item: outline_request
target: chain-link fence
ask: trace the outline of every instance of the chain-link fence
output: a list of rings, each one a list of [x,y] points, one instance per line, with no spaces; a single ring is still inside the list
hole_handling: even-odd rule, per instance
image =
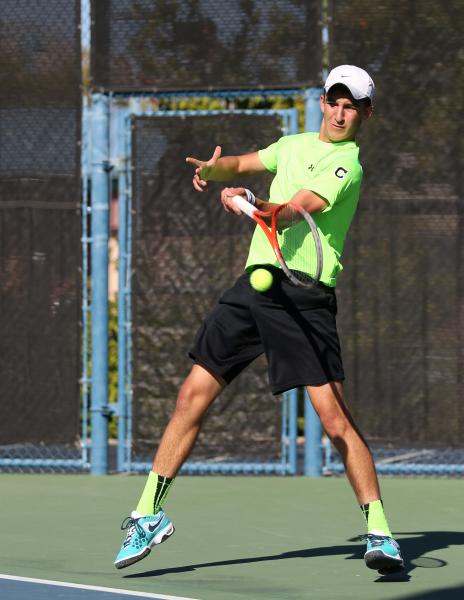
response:
[[[92,61],[93,85],[95,89],[130,91],[245,89],[313,85],[319,80],[321,60],[320,0],[273,0],[269,2],[229,0],[200,0],[192,2],[181,0],[97,0],[92,3]]]
[[[358,214],[349,235],[344,256],[347,269],[339,281],[340,314],[339,318],[347,375],[347,391],[358,421],[372,446],[382,471],[388,472],[403,465],[406,473],[410,462],[418,465],[414,472],[427,472],[436,463],[462,464],[464,456],[463,351],[464,311],[464,239],[462,167],[463,144],[454,115],[461,113],[464,101],[463,56],[464,4],[458,1],[353,2],[338,0],[331,3],[330,61],[332,65],[348,63],[363,66],[372,74],[377,90],[372,121],[364,124],[360,141],[365,177]]]
[[[261,116],[256,112],[252,115],[235,114],[174,116],[140,117],[135,119],[133,129],[134,208],[133,268],[134,417],[133,432],[134,462],[149,460],[173,410],[178,389],[191,364],[188,355],[196,331],[221,294],[243,270],[252,229],[248,220],[230,218],[217,201],[220,185],[211,183],[201,198],[191,192],[191,167],[179,160],[185,154],[208,156],[219,142],[226,153],[240,153],[245,143],[249,150],[257,149],[257,139],[264,147],[282,135],[282,115]],[[192,461],[237,462],[275,462],[280,460],[282,427],[281,400],[270,395],[264,360],[259,360],[220,396],[208,412],[198,442],[192,455]],[[257,194],[266,195],[270,180],[265,174],[252,184]]]
[[[323,59],[332,66],[349,62],[367,68],[377,84],[374,120],[363,125],[360,140],[365,177],[359,211],[348,238],[344,259],[347,269],[339,281],[340,326],[347,376],[347,390],[355,415],[385,470],[398,464],[432,465],[461,462],[464,427],[462,396],[463,255],[462,174],[460,167],[462,141],[448,115],[459,112],[463,102],[462,57],[463,4],[457,0],[383,2],[371,3],[366,0],[244,2],[165,2],[161,0],[108,0],[93,2],[92,59],[92,88],[97,92],[146,94],[171,97],[177,92],[215,95],[229,89],[229,99],[238,89],[267,90],[320,84]],[[212,250],[227,255],[237,233],[228,232],[218,241],[197,242],[216,235],[215,229],[198,231],[184,214],[178,221],[185,229],[177,258],[171,254],[172,212],[181,200],[177,189],[190,189],[179,171],[172,174],[164,161],[177,161],[188,152],[188,138],[195,142],[191,153],[200,153],[209,130],[197,132],[193,119],[187,123],[195,134],[182,132],[183,120],[169,122],[169,131],[142,119],[135,121],[135,169],[147,159],[149,165],[135,176],[134,266],[135,381],[134,428],[137,453],[146,453],[168,418],[174,391],[187,368],[173,359],[166,346],[169,338],[186,347],[196,322],[226,282],[221,273],[205,294],[200,284],[205,272],[198,266]],[[263,131],[252,131],[249,124],[242,138],[263,145]],[[322,50],[321,16],[329,20],[327,55]],[[163,413],[157,432],[148,423],[157,413]],[[209,451],[201,439],[197,450],[201,458]],[[216,135],[202,153],[207,156],[218,139]],[[150,260],[155,255],[162,268],[155,269]],[[342,469],[328,457],[327,468]],[[165,376],[166,387],[163,392],[157,382]],[[169,285],[179,293],[166,296]],[[159,195],[168,199],[161,204],[154,199]],[[239,264],[234,262],[224,261],[232,270]]]
[[[19,468],[71,468],[79,466],[80,409],[79,390],[80,344],[79,322],[80,318],[80,161],[81,75],[79,23],[81,2],[65,0],[3,0],[0,17],[0,345],[1,376],[0,427],[0,469]]]

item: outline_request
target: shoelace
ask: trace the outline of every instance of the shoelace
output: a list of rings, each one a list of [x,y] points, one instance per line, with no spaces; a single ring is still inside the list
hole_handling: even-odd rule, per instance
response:
[[[126,538],[123,544],[124,547],[127,547],[131,542],[133,536],[136,531],[140,536],[145,537],[146,533],[139,523],[139,519],[134,519],[131,517],[126,517],[121,525],[121,530],[128,530]]]
[[[386,541],[390,541],[391,539],[390,537],[373,534],[366,534],[364,535],[359,536],[360,541],[366,541],[370,542],[372,546],[380,546]]]

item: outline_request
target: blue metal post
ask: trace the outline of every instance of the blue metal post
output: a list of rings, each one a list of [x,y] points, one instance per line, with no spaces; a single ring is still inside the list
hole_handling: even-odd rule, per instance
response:
[[[281,417],[282,421],[282,436],[281,445],[282,453],[281,460],[282,472],[285,472],[287,468],[288,462],[289,447],[288,443],[289,433],[288,429],[289,421],[288,417],[289,399],[288,392],[284,392],[282,399],[282,413]]]
[[[119,202],[118,207],[118,336],[118,431],[117,468],[118,472],[126,471],[126,426],[127,414],[126,347],[126,290],[127,268],[127,179],[126,175],[127,161],[125,154],[125,139],[124,139],[126,112],[122,107],[117,113],[118,125],[117,147],[118,183]]]
[[[109,97],[102,94],[94,94],[92,105],[92,162],[91,187],[92,191],[91,222],[92,250],[91,254],[92,312],[92,370],[91,393],[91,474],[100,475],[108,473],[108,407],[107,403],[108,389],[108,259],[109,213]]]
[[[88,328],[90,310],[89,305],[88,275],[89,257],[89,245],[90,241],[88,229],[88,194],[90,167],[90,137],[89,114],[87,98],[83,97],[83,103],[82,126],[82,152],[81,156],[82,170],[82,282],[82,361],[82,377],[81,381],[82,387],[82,458],[84,463],[88,463],[88,421],[89,399],[89,387],[90,381],[88,356],[89,352],[89,326]]]
[[[126,265],[125,294],[125,332],[126,348],[125,352],[126,362],[125,376],[126,392],[125,399],[126,415],[125,463],[127,470],[131,470],[132,454],[132,426],[133,408],[132,403],[133,399],[132,380],[132,324],[131,320],[132,316],[132,236],[133,232],[132,219],[132,143],[131,120],[128,114],[125,119],[125,124],[124,145],[127,169],[126,172],[127,210],[126,214],[127,218]],[[137,114],[141,112],[141,100],[136,98],[131,98],[129,105],[129,114]]]
[[[298,119],[299,115],[298,113],[298,109],[294,108],[296,109],[289,109],[290,124],[289,129],[289,134],[297,134],[299,130],[299,126]]]
[[[297,474],[297,425],[298,403],[298,389],[294,389],[289,392],[289,458],[290,474]]]
[[[125,387],[124,393],[125,417],[123,454],[124,458],[124,470],[132,470],[131,464],[132,458],[132,425],[133,409],[132,402],[133,398],[132,381],[132,257],[132,170],[131,166],[132,154],[132,136],[130,115],[137,115],[142,113],[142,98],[130,97],[128,104],[128,111],[124,111],[124,153],[126,164],[125,178],[126,182],[125,188],[126,214],[126,238],[125,245],[126,251],[124,289],[124,325],[125,353],[125,371],[124,375]]]
[[[305,419],[304,427],[305,437],[304,466],[304,475],[312,477],[320,477],[322,473],[322,429],[319,418],[312,405],[306,390],[305,391],[304,415]]]
[[[304,428],[305,432],[304,473],[304,475],[314,477],[319,477],[322,472],[322,448],[321,444],[322,430],[319,418],[313,407],[305,389],[305,401],[304,406],[305,424]],[[319,101],[322,90],[319,88],[310,88],[305,91],[305,131],[319,132],[322,118]]]
[[[296,474],[297,470],[297,397],[298,393],[297,389],[293,389],[284,393],[282,401],[282,460],[283,474]]]
[[[305,91],[304,97],[305,99],[305,131],[310,132],[317,132],[319,131],[322,118],[319,101],[322,90],[321,88],[310,88]]]

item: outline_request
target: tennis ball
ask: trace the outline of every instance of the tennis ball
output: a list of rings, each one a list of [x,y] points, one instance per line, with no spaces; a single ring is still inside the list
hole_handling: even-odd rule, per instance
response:
[[[268,290],[272,285],[273,281],[273,277],[271,272],[266,269],[260,268],[254,270],[251,274],[250,279],[250,283],[253,288],[254,289],[259,292],[264,292]]]

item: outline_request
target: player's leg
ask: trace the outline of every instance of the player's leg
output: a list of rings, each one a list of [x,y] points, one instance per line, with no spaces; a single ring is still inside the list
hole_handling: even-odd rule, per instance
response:
[[[367,444],[356,426],[348,408],[343,392],[343,388],[341,382],[331,382],[317,386],[307,386],[308,394],[315,409],[319,416],[324,429],[341,456],[345,466],[347,476],[349,480],[366,519],[368,531],[365,559],[368,567],[384,572],[403,568],[403,561],[398,544],[393,538],[384,513],[378,480],[372,455]]]
[[[117,568],[124,568],[140,560],[149,554],[154,545],[162,543],[174,533],[174,527],[162,508],[174,478],[192,450],[200,429],[202,418],[210,405],[225,386],[217,377],[196,363],[180,389],[174,412],[166,428],[155,456],[152,468],[135,511],[123,523],[123,528],[128,531],[114,563]]]
[[[345,465],[346,473],[360,505],[364,505],[380,498],[380,491],[374,464],[369,448],[355,425],[346,403],[343,392],[342,384],[337,381],[317,386],[307,386],[309,396],[314,407],[320,418],[322,426],[340,454]]]
[[[273,393],[277,394],[292,388],[307,386],[309,395],[326,431],[342,456],[350,482],[367,518],[370,545],[380,543],[377,538],[380,533],[395,555],[386,557],[389,562],[402,561],[393,541],[383,510],[375,467],[369,448],[354,423],[346,404],[341,383],[329,383],[343,381],[344,375],[340,345],[336,323],[337,304],[335,290],[321,284],[309,290],[302,290],[288,283],[284,277],[276,273],[272,289],[262,297],[259,305],[254,307],[254,312],[268,360],[271,385]],[[371,568],[378,568],[379,560],[371,554],[369,546],[366,561]]]
[[[200,430],[202,419],[210,405],[222,390],[225,385],[219,378],[200,365],[195,364],[180,390],[178,396],[174,413],[163,435],[153,463],[153,471],[164,475],[173,479],[191,452]]]
[[[253,292],[248,282],[248,274],[238,279],[235,285],[223,294],[219,303],[198,330],[190,355],[195,364],[179,392],[174,412],[161,440],[153,465],[137,507],[125,524],[127,535],[115,562],[116,568],[122,568],[139,560],[149,553],[151,546],[162,542],[175,531],[162,508],[175,476],[190,453],[200,430],[202,419],[206,411],[225,385],[229,383],[251,362],[263,351],[259,335],[250,308]]]

